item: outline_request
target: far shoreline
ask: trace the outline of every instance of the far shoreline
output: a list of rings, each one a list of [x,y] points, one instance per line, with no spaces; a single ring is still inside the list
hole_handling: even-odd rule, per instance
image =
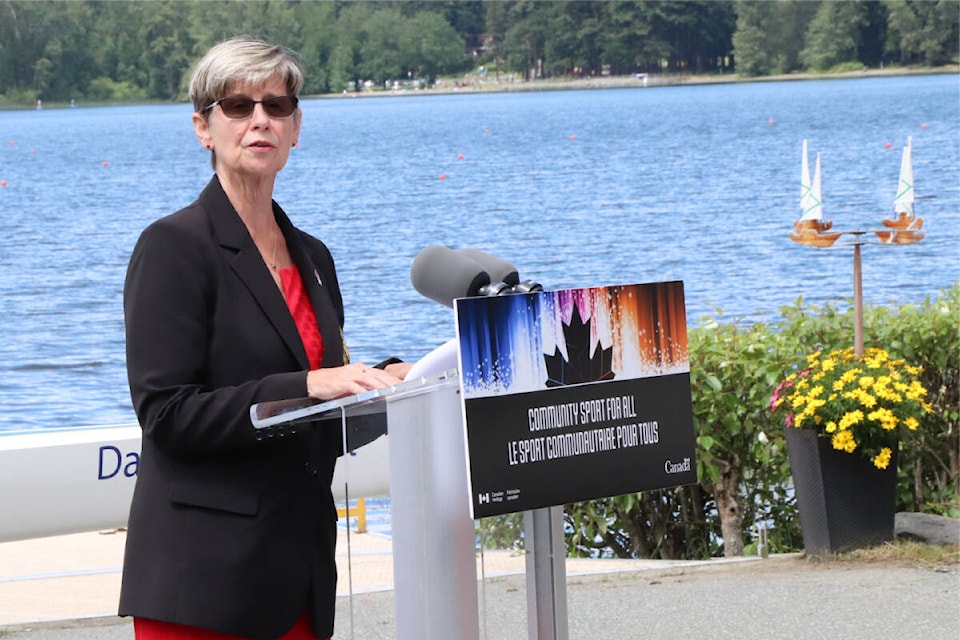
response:
[[[639,75],[527,80],[470,79],[469,83],[463,82],[451,85],[451,80],[445,80],[443,85],[419,89],[372,89],[334,94],[315,94],[303,97],[322,99],[332,99],[398,96],[418,96],[493,93],[509,93],[630,88],[646,88],[778,82],[795,82],[821,80],[955,74],[960,78],[960,63],[938,67],[894,67],[834,73],[821,73],[801,72],[769,76],[740,77],[735,74],[648,74],[645,83]]]
[[[350,92],[301,95],[301,99],[333,99],[475,94],[513,93],[634,88],[648,88],[803,81],[954,74],[960,78],[960,63],[938,67],[893,67],[834,73],[799,72],[779,75],[742,77],[735,74],[648,74],[645,85],[641,75],[525,80],[510,80],[511,74],[503,74],[504,79],[490,78],[481,79],[471,76],[459,81],[444,79],[443,84],[429,88],[413,89],[368,89]],[[133,100],[129,101],[91,100],[78,104],[59,102],[43,103],[42,110],[30,105],[0,103],[0,111],[35,111],[81,108],[136,106],[173,104],[184,104],[188,101]]]

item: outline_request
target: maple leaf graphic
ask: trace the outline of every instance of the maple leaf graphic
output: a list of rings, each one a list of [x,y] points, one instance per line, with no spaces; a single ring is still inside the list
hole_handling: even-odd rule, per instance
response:
[[[583,324],[578,308],[574,306],[573,314],[569,325],[564,325],[564,337],[569,360],[565,360],[559,348],[555,348],[554,355],[544,355],[547,372],[547,388],[614,379],[615,375],[612,370],[612,346],[604,350],[598,343],[594,356],[590,358],[590,322]]]

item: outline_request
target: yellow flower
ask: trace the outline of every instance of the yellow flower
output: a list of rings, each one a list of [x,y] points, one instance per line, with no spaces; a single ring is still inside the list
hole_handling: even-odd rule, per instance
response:
[[[858,423],[863,420],[864,416],[863,412],[861,410],[857,409],[846,414],[842,417],[838,425],[841,430],[847,430],[851,426]]]
[[[840,379],[845,385],[855,380],[862,371],[858,368],[853,368],[848,370],[841,375]]]
[[[780,384],[770,406],[789,412],[788,424],[800,428],[811,428],[831,439],[832,446],[839,450],[860,453],[880,469],[891,465],[892,447],[907,443],[906,434],[919,429],[921,415],[932,412],[932,406],[927,400],[929,393],[918,377],[923,369],[909,365],[902,359],[894,359],[883,349],[869,348],[859,359],[853,348],[822,353],[818,352],[808,356],[806,369],[786,376],[792,385]],[[786,389],[780,401],[779,389]]]
[[[867,408],[871,408],[875,406],[877,402],[876,398],[868,393],[864,392],[858,395],[861,397],[859,397],[861,404]]]
[[[927,395],[927,391],[919,381],[915,380],[910,383],[908,391],[906,393],[907,398],[911,400],[919,400]]]
[[[892,455],[892,450],[888,447],[883,447],[880,452],[873,459],[873,463],[877,469],[886,469],[889,465]]]
[[[832,436],[832,445],[835,450],[842,450],[851,453],[856,449],[857,443],[850,431],[841,431]]]
[[[891,431],[897,427],[898,420],[891,410],[881,407],[867,415],[868,419],[873,421],[880,422],[883,429]]]

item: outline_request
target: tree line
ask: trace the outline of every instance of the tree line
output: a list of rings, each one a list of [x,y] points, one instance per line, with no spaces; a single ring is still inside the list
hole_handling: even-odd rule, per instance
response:
[[[751,76],[807,71],[847,70],[888,65],[937,65],[956,62],[960,39],[960,0],[645,0],[631,1],[449,0],[445,1],[175,0],[0,0],[0,104],[31,104],[36,100],[182,100],[192,64],[214,43],[237,34],[256,34],[299,52],[307,70],[306,94],[339,93],[367,82],[379,87],[395,82],[429,85],[440,77],[462,77],[482,68],[526,79],[642,73],[735,73]]]

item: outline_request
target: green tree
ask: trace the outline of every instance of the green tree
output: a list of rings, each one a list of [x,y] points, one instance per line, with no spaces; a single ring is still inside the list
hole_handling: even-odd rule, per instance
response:
[[[464,41],[453,27],[441,15],[430,12],[423,12],[407,20],[401,41],[406,58],[406,66],[415,76],[431,83],[441,74],[450,74],[465,70],[473,63],[467,55]]]
[[[861,43],[861,29],[866,23],[867,14],[864,3],[860,0],[824,0],[818,9],[807,30],[805,47],[800,53],[800,59],[808,70],[823,71],[844,63],[855,62]]]
[[[353,83],[359,90],[359,83],[362,79],[359,69],[361,59],[360,50],[367,38],[365,23],[374,11],[368,3],[356,2],[354,3],[345,3],[339,7],[336,15],[336,37],[330,53],[328,64],[329,85],[332,91],[339,92],[346,90],[349,84]]]
[[[148,70],[140,64],[140,60],[143,44],[137,31],[139,25],[143,23],[149,8],[149,3],[142,2],[95,3],[97,12],[90,38],[95,65],[100,78],[106,78],[112,82],[123,83],[142,88],[147,86]],[[100,80],[94,97],[102,98],[105,85]]]
[[[343,91],[346,80],[334,87],[331,81],[331,59],[337,43],[337,23],[335,6],[328,2],[306,2],[296,6],[296,19],[301,26],[302,36],[299,52],[306,68],[306,82],[303,93],[312,94]]]
[[[660,72],[661,62],[669,57],[669,44],[656,34],[652,15],[646,8],[646,3],[630,2],[612,2],[605,4],[604,26],[601,41],[604,62],[609,64],[620,73],[637,71],[646,72]]]
[[[189,34],[189,18],[191,5],[173,0],[157,1],[149,3],[149,9],[143,13],[142,20],[137,27],[137,33],[143,47],[140,52],[139,65],[146,70],[146,91],[151,98],[167,100],[181,96],[184,77],[195,59],[193,41]]]
[[[401,33],[405,30],[407,21],[398,9],[388,8],[376,11],[370,15],[363,25],[364,35],[359,51],[359,72],[365,79],[372,80],[382,87],[384,81],[406,77],[406,69],[404,64],[405,52],[401,50]]]
[[[549,21],[548,35],[544,44],[547,72],[551,75],[564,75],[575,68],[599,75],[602,62],[602,52],[601,43],[604,27],[604,3],[586,2],[558,3],[548,17]]]
[[[536,2],[532,0],[507,0],[503,3],[505,12],[504,21],[505,28],[498,49],[509,67],[519,71],[526,80],[542,77],[544,65],[544,53],[545,37],[544,10],[548,9],[545,3]]]
[[[757,76],[788,73],[800,68],[799,56],[808,24],[821,3],[798,0],[781,0],[777,2],[756,2],[749,0],[738,0],[734,6],[737,15],[736,30],[732,39],[737,73],[746,76]]]
[[[887,51],[892,54],[900,53],[898,57],[901,63],[922,62],[929,65],[940,65],[955,59],[960,49],[960,4],[955,0],[922,1],[902,0],[883,0],[888,12],[888,30]]]
[[[1,88],[31,89],[39,98],[53,100],[66,99],[84,90],[86,85],[93,77],[93,65],[85,32],[92,27],[92,12],[88,4],[59,1],[42,3],[14,2],[8,0],[0,6],[0,35],[4,43],[0,60],[0,78],[5,80]]]

